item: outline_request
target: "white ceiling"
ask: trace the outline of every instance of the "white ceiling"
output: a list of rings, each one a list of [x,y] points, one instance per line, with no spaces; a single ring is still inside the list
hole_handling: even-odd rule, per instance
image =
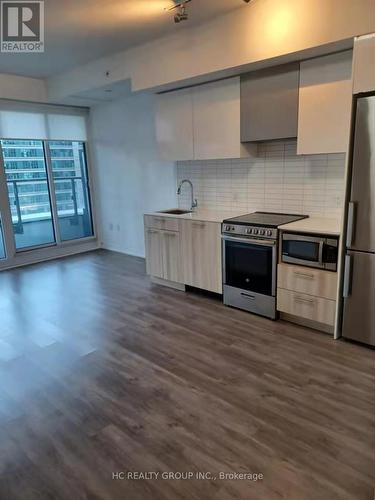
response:
[[[173,23],[173,13],[165,11],[165,7],[173,5],[173,0],[45,0],[45,54],[0,54],[0,73],[4,73],[43,78],[59,74],[85,63],[155,38],[190,26],[199,24],[238,7],[246,8],[246,4],[241,0],[193,0],[188,4],[189,20],[179,24]]]

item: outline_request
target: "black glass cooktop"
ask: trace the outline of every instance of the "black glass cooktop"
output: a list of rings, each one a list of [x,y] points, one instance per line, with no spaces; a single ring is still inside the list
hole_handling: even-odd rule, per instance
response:
[[[275,227],[292,222],[303,219],[308,218],[308,215],[290,214],[286,214],[266,212],[256,212],[249,214],[224,220],[223,222],[226,223],[244,225],[262,226],[265,227]]]

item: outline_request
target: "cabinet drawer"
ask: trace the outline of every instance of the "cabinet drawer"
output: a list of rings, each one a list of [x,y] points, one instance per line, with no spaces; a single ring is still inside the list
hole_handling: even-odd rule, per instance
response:
[[[277,294],[277,307],[278,311],[324,324],[333,326],[335,321],[336,303],[335,301],[296,292],[279,288]]]
[[[172,231],[179,231],[179,221],[173,218],[158,216],[150,216],[146,215],[144,218],[145,225],[147,228],[151,228]]]
[[[337,273],[298,266],[283,264],[278,264],[278,287],[280,288],[303,293],[314,296],[332,300],[336,300],[337,288]]]

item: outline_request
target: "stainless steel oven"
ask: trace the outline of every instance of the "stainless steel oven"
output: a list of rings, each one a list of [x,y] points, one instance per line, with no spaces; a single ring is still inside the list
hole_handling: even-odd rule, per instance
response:
[[[337,271],[338,249],[338,238],[321,236],[311,236],[284,232],[282,235],[282,261],[288,263],[323,269]]]
[[[223,261],[223,288],[224,304],[239,308],[274,319],[276,318],[276,280],[277,258],[277,239],[263,239],[244,236],[224,234],[222,235]],[[274,235],[278,231],[268,231]]]

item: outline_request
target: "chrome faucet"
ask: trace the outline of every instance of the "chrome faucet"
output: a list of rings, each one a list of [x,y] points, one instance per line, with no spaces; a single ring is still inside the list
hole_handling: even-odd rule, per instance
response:
[[[198,204],[197,199],[194,199],[194,190],[192,182],[188,179],[185,179],[180,182],[180,183],[177,190],[177,195],[180,195],[181,193],[181,188],[184,183],[188,183],[190,185],[191,189],[191,210],[194,211],[192,210],[198,206]]]

